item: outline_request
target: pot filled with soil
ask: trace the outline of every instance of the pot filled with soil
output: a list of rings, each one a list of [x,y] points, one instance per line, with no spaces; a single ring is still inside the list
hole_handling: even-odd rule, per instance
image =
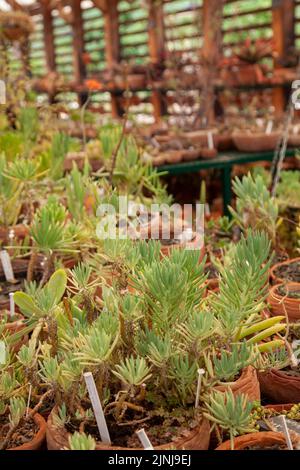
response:
[[[204,418],[199,422],[194,424],[193,428],[186,424],[181,427],[178,419],[170,419],[170,422],[164,426],[164,421],[157,418],[152,419],[152,423],[144,423],[143,427],[156,450],[207,450],[209,445],[210,435],[210,423]],[[96,450],[142,450],[140,442],[134,431],[132,426],[109,426],[109,419],[108,421],[110,435],[113,445],[109,446],[99,441],[99,433],[95,423],[87,428],[86,432],[90,433],[97,440]],[[81,425],[75,420],[64,427],[60,427],[55,424],[55,416],[58,408],[54,408],[48,417],[46,434],[48,450],[61,450],[68,447],[68,441],[70,433],[75,431]]]
[[[243,394],[247,396],[249,401],[260,401],[261,396],[260,387],[256,371],[254,367],[248,365],[241,373],[240,377],[236,381],[215,386],[214,389],[221,392],[225,392],[230,388],[235,396]]]
[[[30,410],[27,418],[25,415],[20,421],[18,425],[14,428],[13,433],[9,421],[9,419],[7,414],[1,416],[0,419],[1,424],[0,427],[0,446],[1,450],[14,450],[12,451],[21,450],[40,450],[45,440],[46,432],[46,422],[42,416],[38,413],[36,413],[30,418]]]
[[[288,367],[282,370],[272,369],[266,371],[258,372],[258,377],[262,396],[269,400],[271,402],[276,404],[291,403],[295,404],[300,402],[300,373],[296,370],[292,370]]]
[[[256,433],[252,433],[237,437],[234,440],[234,450],[255,450],[253,451],[262,450],[287,450],[287,446],[285,438],[283,434],[274,432],[258,432]],[[231,450],[231,444],[230,440],[226,441],[216,448],[217,451],[226,451]]]
[[[275,132],[275,133],[268,134],[264,133],[260,133],[234,132],[233,135],[233,140],[236,147],[239,151],[244,152],[252,152],[273,151],[276,147],[277,142],[280,137],[280,133]]]
[[[277,264],[272,267],[270,271],[270,276],[273,284],[279,284],[288,282],[295,283],[300,283],[300,258],[293,258],[295,259],[288,260]]]
[[[273,286],[270,290],[268,298],[268,303],[269,303],[272,315],[276,316],[279,315],[287,315],[290,322],[296,322],[300,321],[300,284],[296,283],[289,283],[285,284],[281,284]]]

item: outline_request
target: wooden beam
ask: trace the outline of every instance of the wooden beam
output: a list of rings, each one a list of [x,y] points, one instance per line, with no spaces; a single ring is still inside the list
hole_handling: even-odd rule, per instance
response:
[[[72,23],[73,37],[73,54],[74,74],[74,78],[77,85],[82,85],[86,78],[86,67],[84,61],[84,30],[82,16],[81,4],[81,0],[72,0],[72,13],[73,19]],[[87,97],[85,93],[79,93],[79,99],[81,105],[86,101]]]
[[[120,49],[119,26],[118,0],[109,0],[107,5],[107,9],[104,13],[104,22],[105,44],[105,52],[106,62],[108,69],[113,70],[119,64],[120,60]],[[122,114],[122,110],[120,104],[120,100],[118,94],[119,93],[111,92],[111,98],[112,114],[113,118],[119,118]]]
[[[47,71],[52,72],[56,70],[55,55],[54,40],[53,23],[52,12],[51,8],[49,4],[44,1],[41,5],[43,19],[43,23],[44,29],[43,27],[44,37],[44,44],[46,60]]]
[[[273,27],[274,49],[277,56],[277,60],[284,59],[285,56],[295,44],[295,22],[295,0],[273,0],[272,8],[273,20]],[[276,87],[273,91],[273,104],[275,108],[275,113],[278,117],[284,112],[287,102],[287,98],[285,90],[283,87]]]
[[[155,0],[148,0],[148,38],[150,61],[153,67],[159,66],[163,72],[163,70],[165,59],[165,37],[163,7],[163,2]],[[166,104],[165,106],[166,101],[162,92],[158,90],[153,90],[152,92],[151,99],[153,107],[155,121],[159,121],[163,115],[167,113]]]
[[[202,94],[202,103],[201,115],[205,120],[207,125],[212,125],[215,117],[214,114],[214,108],[215,96],[214,81],[217,77],[218,66],[221,55],[222,43],[222,24],[224,0],[203,0],[203,5],[202,14],[203,22],[202,26],[203,32],[203,47],[201,53],[204,69],[204,84]]]

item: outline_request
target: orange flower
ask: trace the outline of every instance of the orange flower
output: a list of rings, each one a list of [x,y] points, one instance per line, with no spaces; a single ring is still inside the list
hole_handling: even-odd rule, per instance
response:
[[[89,90],[90,91],[98,91],[102,89],[101,83],[94,79],[88,79],[90,80],[86,80],[85,84]]]

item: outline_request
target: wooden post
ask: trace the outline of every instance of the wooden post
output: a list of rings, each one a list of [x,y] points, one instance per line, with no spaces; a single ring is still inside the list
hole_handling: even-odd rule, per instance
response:
[[[82,85],[86,77],[86,68],[84,62],[84,32],[82,16],[81,4],[81,0],[72,0],[72,20],[73,42],[73,52],[74,74],[75,81],[76,85]],[[79,101],[80,105],[84,104],[87,98],[87,93],[79,93]]]
[[[120,60],[120,50],[119,27],[118,0],[107,0],[106,8],[103,13],[104,15],[105,48],[106,64],[107,62],[108,69],[112,69],[119,64]],[[120,103],[120,93],[115,92],[111,92],[112,118],[119,118],[122,114],[122,109]]]
[[[277,55],[277,60],[283,59],[288,52],[290,48],[294,46],[295,42],[294,20],[295,10],[295,0],[273,0],[272,8],[273,20],[273,28],[274,48]],[[276,87],[273,91],[273,102],[275,109],[275,115],[280,116],[285,109],[287,102],[287,98],[285,90],[283,87]]]
[[[46,60],[47,72],[54,72],[56,67],[55,58],[54,40],[53,25],[52,12],[50,4],[46,2],[41,2],[41,6],[43,18],[44,30],[44,44]]]
[[[56,68],[55,52],[54,43],[53,20],[52,15],[52,11],[51,7],[49,3],[42,1],[41,4],[41,9],[43,17],[44,33],[44,46],[46,62],[47,73],[55,72]],[[49,102],[52,103],[55,101],[55,94],[51,92],[48,93],[49,98]]]
[[[155,67],[159,66],[163,72],[165,57],[165,40],[163,8],[163,4],[162,0],[159,1],[155,0],[150,0],[149,3],[148,32],[148,37],[149,51],[151,64]],[[154,111],[154,115],[155,121],[159,121],[163,115],[167,113],[163,92],[160,90],[153,90],[152,93],[151,99]]]
[[[222,41],[222,23],[224,0],[203,0],[203,40],[202,57],[205,69],[204,80],[204,86],[202,92],[204,102],[203,107],[203,116],[205,117],[207,125],[211,125],[214,120],[214,107],[215,97],[214,80],[217,76],[218,65],[221,53]]]

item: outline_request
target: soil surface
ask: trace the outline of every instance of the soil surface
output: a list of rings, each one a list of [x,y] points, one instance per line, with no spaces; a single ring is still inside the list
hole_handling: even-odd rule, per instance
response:
[[[39,428],[31,418],[27,421],[21,420],[20,424],[15,432],[12,436],[8,443],[7,448],[17,447],[29,442],[33,439]],[[0,442],[2,443],[6,437],[9,427],[8,419],[7,415],[0,417]]]
[[[208,279],[214,279],[218,278],[219,274],[219,272],[215,266],[211,264],[204,268],[204,273],[207,274],[208,274]]]
[[[296,261],[289,264],[280,266],[279,267],[275,269],[274,273],[277,278],[284,279],[288,281],[293,282],[300,283],[300,261]]]
[[[285,296],[292,299],[298,299],[300,302],[300,286],[299,289],[289,287],[288,290],[285,286],[281,286],[277,288],[278,292],[281,296],[285,297]]]
[[[173,440],[181,436],[185,436],[191,429],[191,415],[190,412],[188,417],[181,414],[176,417],[165,418],[161,416],[153,416],[149,419],[139,424],[123,425],[124,421],[118,425],[112,415],[106,416],[107,425],[110,431],[111,440],[114,446],[117,446],[131,448],[140,448],[141,444],[135,432],[142,428],[144,428],[153,446],[157,446],[170,443],[171,444]],[[99,440],[99,432],[95,423],[87,423],[84,428],[84,432],[93,436],[95,440]],[[75,419],[66,425],[67,430],[71,433],[79,430],[80,421]],[[137,414],[134,418],[132,414],[131,420],[138,419]],[[128,413],[128,422],[129,418],[130,413]],[[196,427],[196,422],[194,424]]]
[[[245,448],[244,450],[261,451],[268,451],[272,450],[277,451],[288,450],[286,446],[274,445],[272,446],[261,447],[259,446],[253,446]]]

